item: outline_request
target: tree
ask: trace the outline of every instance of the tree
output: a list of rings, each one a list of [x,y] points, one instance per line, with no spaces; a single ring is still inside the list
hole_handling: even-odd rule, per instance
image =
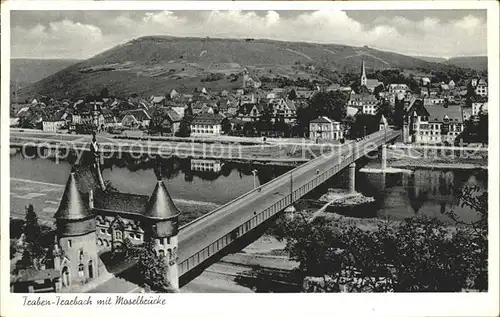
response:
[[[190,124],[187,122],[188,121],[183,119],[180,123],[179,125],[179,129],[177,133],[177,136],[184,137],[189,137],[191,133],[191,131]]]
[[[394,118],[394,124],[397,125],[395,126],[400,128],[403,126],[404,112],[404,103],[403,99],[398,99],[397,96],[395,101]]]
[[[394,120],[394,110],[387,100],[383,99],[381,103],[379,103],[377,110],[377,115],[379,118],[383,115],[388,121],[390,123],[392,123]]]
[[[32,204],[26,207],[26,213],[23,231],[24,239],[23,243],[24,247],[21,260],[16,263],[16,271],[18,272],[24,269],[40,269],[42,263],[45,258],[46,252],[43,243],[44,241],[41,228],[38,222],[38,218],[35,212]]]
[[[384,86],[382,85],[377,85],[379,86],[375,87],[373,94],[377,97],[378,100],[379,97],[380,91],[381,93],[384,89]]]
[[[243,131],[246,136],[253,136],[255,132],[254,132],[255,130],[254,123],[250,122],[245,122],[243,126]]]
[[[353,116],[349,115],[344,118],[343,123],[344,127],[347,132],[348,136],[352,138],[353,136],[353,127],[355,123],[355,119]]]
[[[348,291],[389,292],[424,292],[437,291],[456,292],[465,289],[488,291],[487,271],[488,265],[488,192],[476,187],[464,187],[459,194],[463,207],[467,207],[478,213],[478,220],[471,222],[462,221],[453,211],[444,212],[451,222],[455,221],[455,226],[440,221],[436,218],[421,216],[410,218],[400,222],[387,221],[365,230],[349,224],[328,221],[324,218],[317,218],[312,221],[302,214],[289,221],[282,223],[283,230],[276,230],[279,238],[287,238],[286,248],[291,258],[300,262],[299,271],[303,277],[312,276],[323,278],[323,291],[339,291],[339,285],[344,286]]]
[[[272,122],[272,115],[270,107],[267,105],[263,105],[262,109],[262,113],[257,122],[256,128],[257,128],[259,132],[265,131],[269,131],[271,129],[272,125],[271,120]]]
[[[478,140],[483,144],[488,144],[488,135],[489,137],[488,130],[488,126],[489,128],[488,121],[488,115],[486,114],[480,114],[479,117],[479,122],[477,134],[478,136]]]
[[[230,120],[228,118],[224,118],[221,122],[221,129],[224,134],[228,134],[230,133],[232,129]]]
[[[353,91],[358,94],[359,92],[360,94],[360,90],[361,86],[359,80],[354,80],[351,84],[350,86]]]
[[[336,121],[340,121],[345,117],[346,113],[347,96],[343,93],[339,91],[332,91],[327,93],[321,92],[314,95],[307,107],[300,107],[297,111],[297,123],[302,132],[307,131],[310,121],[320,116],[326,116]]]
[[[285,122],[284,116],[280,115],[279,115],[277,116],[276,116],[273,128],[273,130],[277,132],[281,132],[284,136],[289,137],[290,135],[291,126]]]
[[[355,121],[351,124],[351,128],[350,132],[351,138],[362,137],[375,132],[379,130],[379,122],[380,118],[374,115],[364,114],[357,114],[355,117]]]
[[[149,127],[149,129],[155,132],[164,133],[170,133],[172,132],[170,124],[166,121],[167,117],[167,108],[159,106],[156,106],[151,109],[151,119]]]
[[[288,96],[288,99],[293,100],[294,100],[298,97],[297,96],[295,89],[293,89],[289,92]]]
[[[192,123],[194,117],[193,114],[192,105],[187,105],[189,106],[185,109],[184,116],[180,123],[179,127],[179,131],[177,132],[177,136],[185,137],[189,137],[191,133],[191,127],[190,129],[191,121]]]
[[[108,98],[109,96],[109,89],[106,87],[104,87],[100,92],[99,96],[102,98]]]
[[[168,282],[165,255],[159,254],[155,249],[155,241],[152,237],[148,237],[143,245],[139,247],[135,253],[137,257],[137,268],[142,278],[144,284],[150,287],[152,291],[166,292],[171,291],[171,284]]]

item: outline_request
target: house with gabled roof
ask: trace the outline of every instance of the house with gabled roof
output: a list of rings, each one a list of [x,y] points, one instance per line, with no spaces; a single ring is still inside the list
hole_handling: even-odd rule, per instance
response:
[[[66,124],[65,115],[67,114],[63,111],[58,111],[54,113],[47,113],[42,116],[42,130],[46,132],[57,132],[61,130]]]
[[[221,127],[221,123],[224,118],[221,114],[207,113],[200,113],[194,117],[192,121],[190,126],[191,132],[191,136],[219,136],[222,132]]]
[[[409,126],[407,139],[414,143],[423,144],[453,144],[458,135],[462,133],[464,127],[463,112],[462,106],[459,104],[426,105],[420,100],[413,105],[409,110],[405,118],[405,122],[407,122]]]
[[[296,117],[297,109],[295,101],[293,100],[282,98],[270,100],[269,104],[272,110],[273,116],[274,118],[278,117],[282,117],[286,123],[296,122],[297,115]]]
[[[151,117],[149,113],[144,109],[135,109],[133,110],[128,110],[124,112],[124,116],[122,120],[122,126],[129,127],[148,127],[150,123],[151,119]]]
[[[332,141],[339,140],[344,138],[343,131],[340,122],[337,122],[325,116],[321,116],[309,122],[309,138],[314,141],[318,143],[322,141]]]

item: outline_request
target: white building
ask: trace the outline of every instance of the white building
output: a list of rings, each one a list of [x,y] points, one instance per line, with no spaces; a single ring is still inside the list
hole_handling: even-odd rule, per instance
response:
[[[463,116],[462,107],[459,105],[450,105],[448,106],[437,105],[433,106],[424,106],[413,109],[410,113],[412,136],[412,142],[419,144],[453,144],[457,136],[461,134],[463,130]]]
[[[205,171],[216,172],[216,173],[221,171],[222,164],[220,160],[200,159],[191,159],[191,170],[196,171]]]
[[[190,126],[191,132],[191,136],[217,136],[221,135],[221,122],[223,117],[217,114],[209,113],[200,113],[194,118]]]
[[[404,93],[409,89],[407,85],[405,84],[390,84],[388,88],[388,90],[390,93],[394,93],[398,94],[399,93]]]
[[[483,113],[487,113],[488,103],[489,102],[473,102],[472,105],[472,116],[478,116],[478,115]]]
[[[348,106],[355,107],[359,109],[360,109],[361,113],[371,115],[375,115],[377,111],[378,107],[378,101],[374,95],[368,94],[355,94],[350,96],[350,99],[348,103]]]
[[[324,116],[322,116],[309,122],[309,136],[311,140],[317,141],[322,140],[327,141],[338,140],[343,139],[344,135],[340,123],[333,120]]]
[[[442,105],[445,103],[445,99],[444,98],[434,97],[427,97],[423,99],[424,105],[424,106],[431,105],[429,106],[436,105]]]
[[[480,79],[475,86],[475,93],[480,96],[483,97],[487,97],[488,95],[488,86],[485,80],[484,79]]]
[[[65,121],[61,119],[58,120],[54,119],[49,119],[45,120],[45,118],[42,122],[42,127],[43,131],[50,132],[57,132],[65,125]]]

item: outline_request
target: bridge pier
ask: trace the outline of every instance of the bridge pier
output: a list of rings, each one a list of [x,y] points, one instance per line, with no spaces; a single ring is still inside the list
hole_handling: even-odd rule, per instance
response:
[[[384,143],[381,147],[381,170],[386,170],[387,166],[387,145],[385,144]]]
[[[350,164],[348,168],[349,168],[348,177],[348,189],[349,193],[355,193],[355,179],[356,163],[354,162]]]

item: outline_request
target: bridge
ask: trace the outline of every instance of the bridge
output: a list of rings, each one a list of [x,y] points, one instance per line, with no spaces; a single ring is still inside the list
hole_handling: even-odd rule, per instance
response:
[[[372,134],[360,141],[338,147],[338,150],[330,152],[311,160],[271,181],[254,189],[209,213],[181,227],[178,236],[178,268],[180,284],[183,285],[200,273],[228,248],[235,247],[243,239],[261,227],[263,223],[283,210],[345,168],[349,166],[349,190],[354,192],[355,176],[355,162],[362,157],[382,146],[382,165],[385,166],[385,154],[386,144],[394,141],[402,133],[399,131],[387,129]]]

